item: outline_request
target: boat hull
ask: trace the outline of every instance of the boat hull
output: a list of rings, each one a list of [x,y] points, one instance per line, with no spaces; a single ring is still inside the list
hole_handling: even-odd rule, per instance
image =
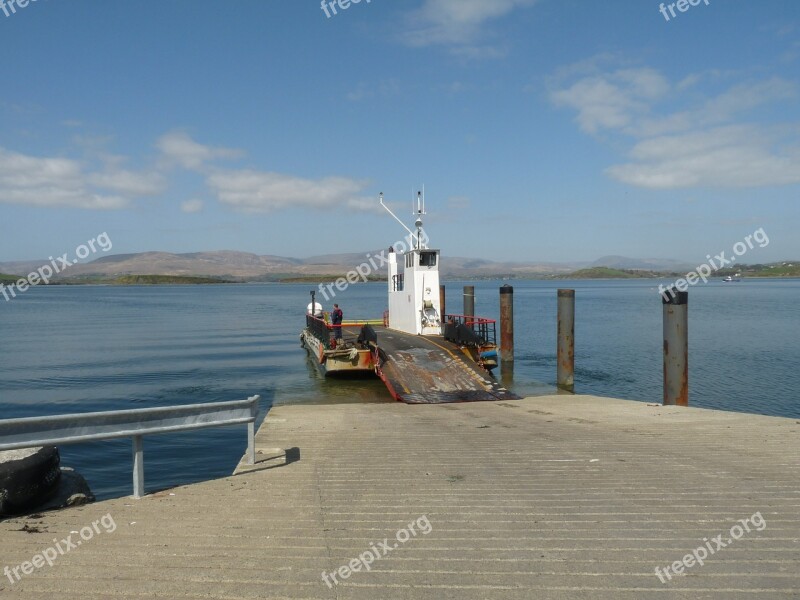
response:
[[[320,341],[308,328],[301,333],[301,343],[308,351],[311,359],[324,376],[352,374],[375,375],[374,357],[371,351],[367,349],[352,348],[338,349],[326,349]]]

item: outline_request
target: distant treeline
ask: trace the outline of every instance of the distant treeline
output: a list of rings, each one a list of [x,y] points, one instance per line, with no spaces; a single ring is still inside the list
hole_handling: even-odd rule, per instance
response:
[[[110,280],[106,283],[117,285],[153,285],[176,284],[209,284],[236,283],[236,282],[219,278],[184,276],[160,275],[125,275]]]

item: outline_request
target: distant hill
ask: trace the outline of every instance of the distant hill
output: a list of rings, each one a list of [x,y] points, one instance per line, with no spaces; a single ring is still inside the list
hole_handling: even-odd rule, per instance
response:
[[[721,269],[714,274],[721,277],[739,274],[745,277],[800,277],[800,261],[786,261],[777,263],[748,265],[741,264],[734,268],[727,268]]]
[[[11,275],[0,273],[0,284],[10,285],[16,282],[21,278],[18,276]]]
[[[621,279],[640,278],[646,276],[658,276],[650,272],[631,270],[623,270],[606,267],[590,267],[592,268],[583,269],[564,275],[557,276],[557,278],[564,279]]]
[[[175,276],[165,275],[125,275],[113,279],[108,283],[119,285],[153,285],[176,284],[213,284],[234,283],[234,282],[216,278]]]
[[[380,256],[380,251],[376,251],[312,257],[305,259],[231,251],[219,251],[188,253],[149,252],[103,256],[91,262],[71,266],[52,280],[57,283],[105,283],[129,276],[199,278],[237,282],[300,281],[330,281],[342,276],[373,257]],[[619,278],[668,276],[684,274],[693,270],[696,266],[669,259],[637,259],[619,256],[607,256],[592,262],[555,263],[549,262],[499,262],[482,259],[446,256],[442,259],[441,274],[443,279],[503,279],[582,278]],[[743,263],[736,266],[746,276],[800,276],[799,262],[753,265],[750,272]],[[37,260],[0,263],[0,273],[31,273],[50,261]],[[371,280],[386,280],[386,265],[369,274]],[[18,280],[19,276],[3,275],[8,284]]]
[[[693,269],[698,266],[676,260],[653,258],[640,259],[624,257],[624,256],[611,255],[602,257],[591,264],[590,267],[604,267],[622,270],[642,270],[651,271],[686,272]]]
[[[381,250],[376,251],[312,257],[304,259],[230,251],[221,251],[179,254],[162,252],[149,252],[103,256],[91,262],[73,265],[56,277],[56,281],[111,279],[128,275],[157,275],[218,278],[236,281],[268,281],[329,279],[342,276],[362,263],[368,262],[370,257],[380,256]],[[480,259],[448,257],[442,264],[442,276],[446,278],[530,278],[555,273],[566,273],[585,265],[585,263],[548,263],[496,262]],[[31,272],[49,262],[46,260],[0,263],[0,270],[11,272]],[[386,265],[370,275],[376,279],[386,278]],[[381,259],[375,258],[376,265]]]

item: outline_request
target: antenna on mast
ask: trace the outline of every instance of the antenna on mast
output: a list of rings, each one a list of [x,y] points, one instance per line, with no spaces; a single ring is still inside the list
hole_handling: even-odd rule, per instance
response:
[[[418,190],[417,195],[417,214],[415,222],[415,226],[417,229],[417,236],[416,234],[417,242],[417,249],[420,249],[422,247],[421,238],[423,222],[422,221],[422,215],[426,213],[424,213],[424,200],[422,192]]]

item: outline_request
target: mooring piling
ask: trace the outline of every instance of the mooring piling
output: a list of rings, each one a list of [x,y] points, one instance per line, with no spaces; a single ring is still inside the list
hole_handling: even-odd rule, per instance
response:
[[[474,286],[464,286],[463,297],[464,295],[464,311],[463,313],[465,317],[474,318],[475,314],[475,293]]]
[[[662,293],[663,315],[663,366],[664,388],[663,405],[671,405],[688,406],[688,291],[681,291],[673,287]]]
[[[514,336],[513,287],[507,284],[500,287],[500,326],[501,342],[500,346],[501,362],[509,364],[514,362]]]
[[[558,289],[557,321],[557,388],[570,392],[574,392],[574,325],[575,303],[575,289]]]

